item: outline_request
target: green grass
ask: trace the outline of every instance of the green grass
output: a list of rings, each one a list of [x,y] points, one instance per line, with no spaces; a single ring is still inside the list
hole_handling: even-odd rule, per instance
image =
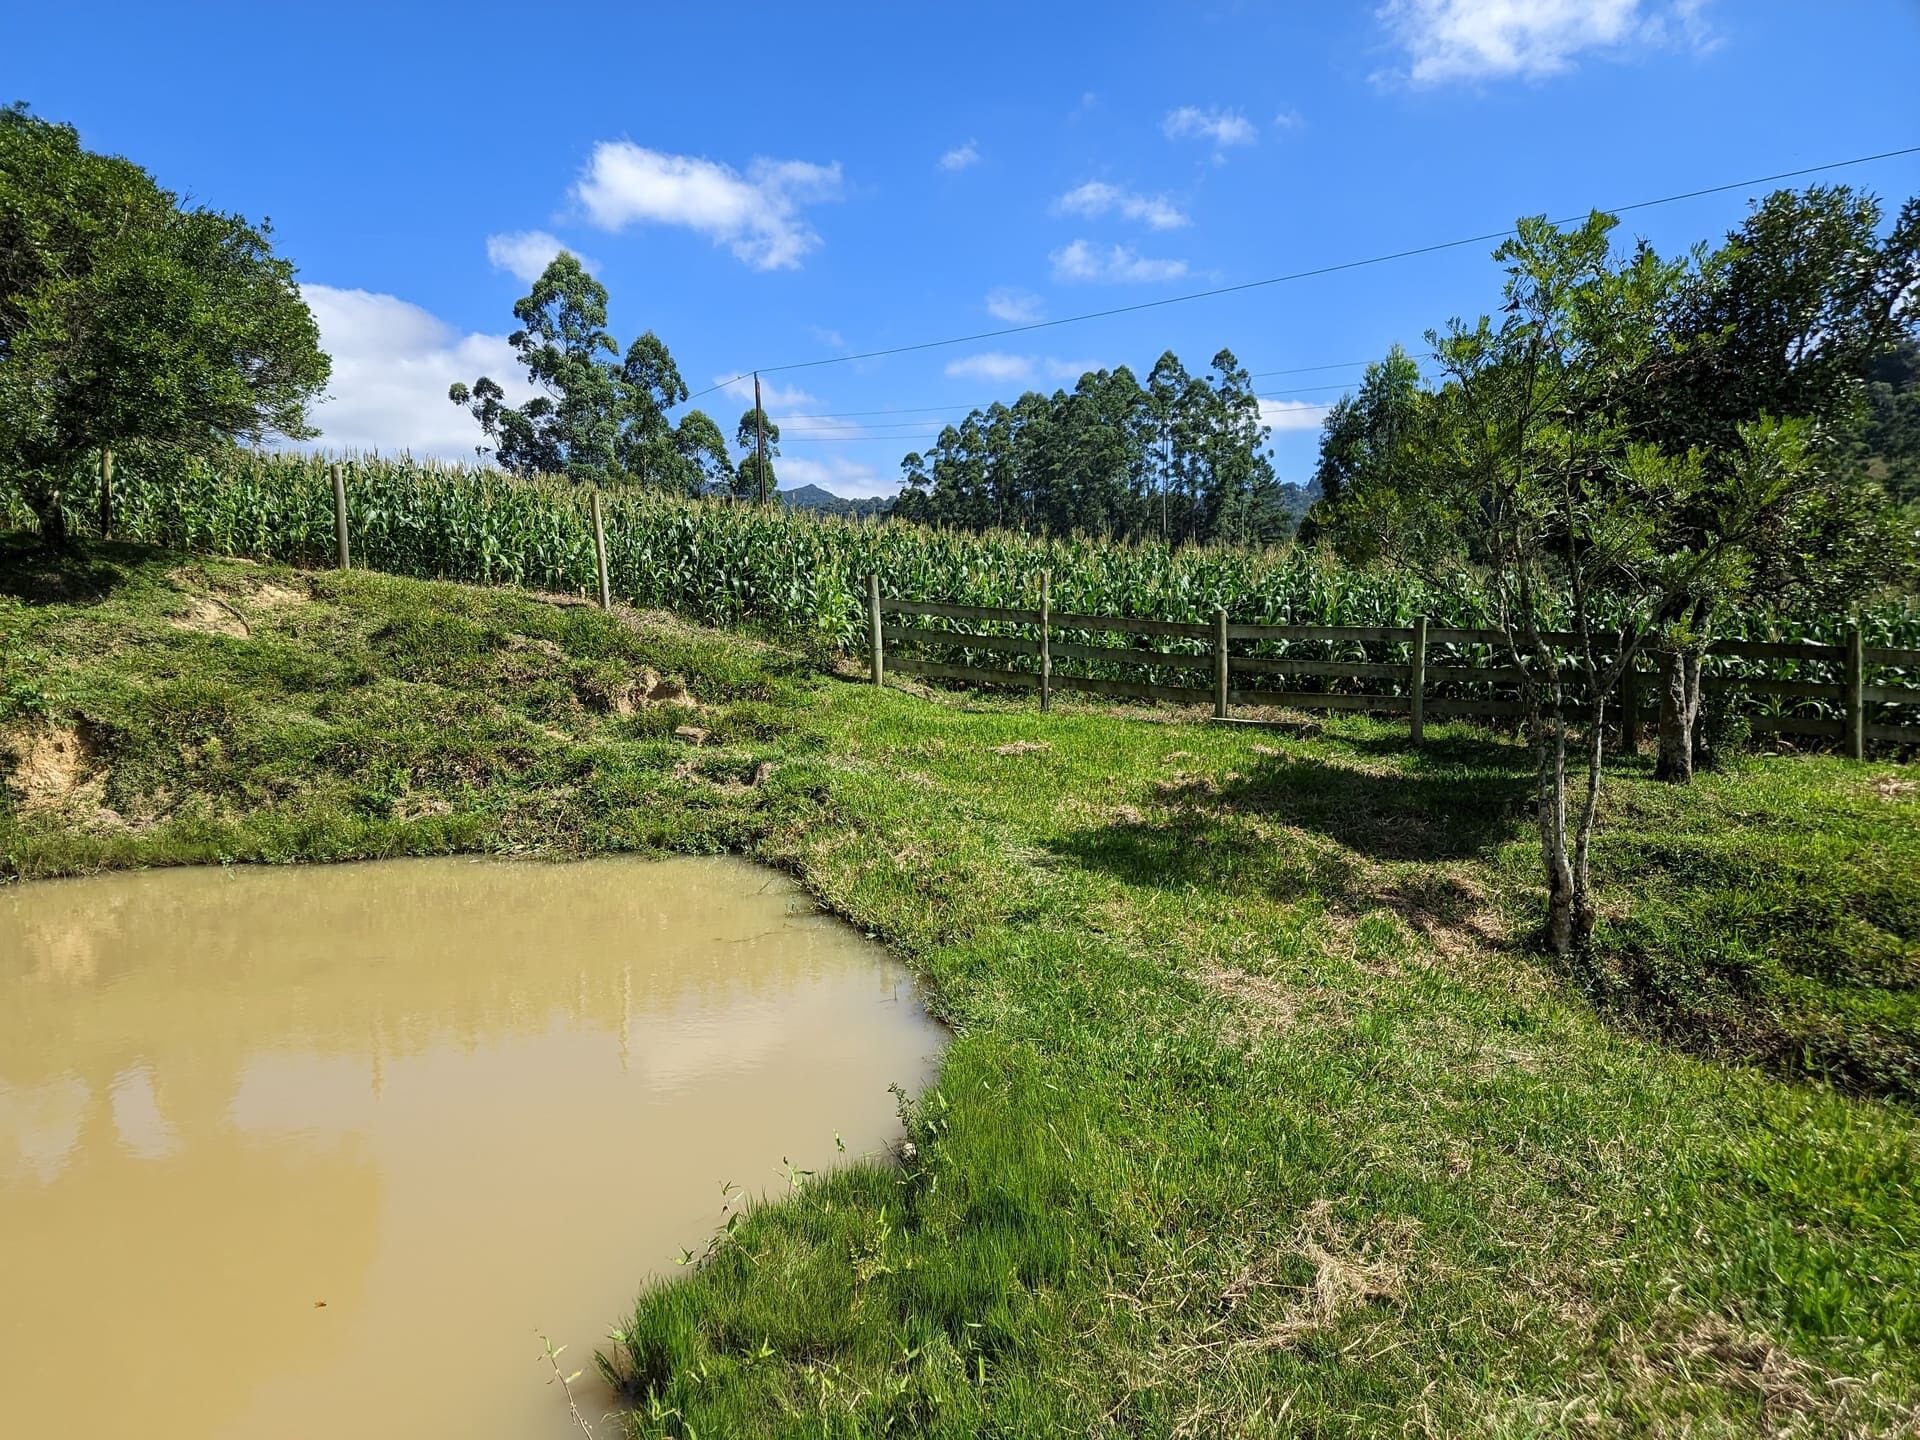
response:
[[[96,773],[58,808],[0,812],[0,855],[23,877],[122,864],[484,850],[745,849],[793,870],[828,904],[889,941],[917,968],[955,1035],[937,1085],[911,1102],[902,1165],[835,1172],[753,1212],[699,1268],[645,1295],[608,1352],[645,1435],[1910,1435],[1920,1400],[1920,1120],[1912,1106],[1920,803],[1900,766],[1753,758],[1677,793],[1626,762],[1611,777],[1599,871],[1607,910],[1595,960],[1560,971],[1526,946],[1536,906],[1523,755],[1482,733],[1444,726],[1417,756],[1393,726],[1346,718],[1284,730],[1151,723],[1145,713],[872,691],[776,648],[659,619],[627,622],[494,591],[111,550],[93,564],[43,568],[18,547],[0,555],[0,733],[76,727]],[[702,710],[606,708],[644,670],[684,681]],[[250,622],[246,638],[175,628],[194,595],[220,594]],[[713,731],[697,750],[670,736],[685,722]],[[264,583],[310,596],[267,608]]]

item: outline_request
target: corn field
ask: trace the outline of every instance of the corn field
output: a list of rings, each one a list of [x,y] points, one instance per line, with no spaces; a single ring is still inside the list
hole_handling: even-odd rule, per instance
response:
[[[603,495],[612,589],[623,600],[717,625],[756,625],[847,651],[865,645],[865,576],[876,573],[889,596],[1011,608],[1037,604],[1039,573],[1050,570],[1053,610],[1204,623],[1220,605],[1238,622],[1291,625],[1405,626],[1422,613],[1436,626],[1477,627],[1492,623],[1477,595],[1440,592],[1401,572],[1348,568],[1322,552],[1295,547],[1244,550],[952,532],[634,491]],[[399,459],[351,458],[344,461],[354,564],[382,572],[588,594],[598,585],[586,492],[564,481],[524,481],[490,469]],[[219,460],[171,454],[118,456],[113,485],[114,537],[173,548],[330,565],[335,543],[329,461],[317,456],[241,452]],[[1746,613],[1732,620],[1731,638],[1839,643],[1846,617]],[[1860,618],[1868,646],[1920,647],[1920,605],[1885,604]],[[90,533],[98,510],[98,474],[91,468],[65,492],[74,534]],[[1301,658],[1366,660],[1369,654],[1353,644],[1294,644],[1288,652]],[[25,529],[33,522],[7,487],[0,487],[0,526]],[[1461,648],[1462,663],[1487,663],[1491,652]],[[1723,675],[1739,674],[1739,661],[1715,661]]]

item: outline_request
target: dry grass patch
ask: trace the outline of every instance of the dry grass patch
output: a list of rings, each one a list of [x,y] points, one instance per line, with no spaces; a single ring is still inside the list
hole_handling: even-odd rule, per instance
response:
[[[1911,799],[1920,792],[1920,782],[1891,775],[1883,775],[1875,778],[1871,783],[1870,788],[1880,799],[1888,801],[1899,801]]]
[[[1242,1044],[1287,1030],[1295,1023],[1303,1002],[1300,993],[1270,977],[1209,962],[1197,970],[1196,977],[1203,986],[1231,1001],[1235,1008],[1234,1020],[1229,1026],[1229,1038]]]
[[[1022,739],[994,747],[994,754],[1009,757],[1052,751],[1053,747],[1049,742],[1039,741],[1031,741]]]
[[[1763,1330],[1747,1327],[1717,1313],[1661,1324],[1648,1343],[1628,1345],[1614,1357],[1628,1394],[1651,1412],[1676,1391],[1741,1397],[1757,1404],[1762,1434],[1780,1437],[1822,1437],[1826,1440],[1892,1440],[1920,1435],[1920,1408],[1888,1400],[1870,1380],[1837,1374],[1791,1352]]]
[[[1338,1326],[1349,1314],[1377,1305],[1397,1305],[1405,1298],[1420,1226],[1412,1217],[1382,1218],[1355,1230],[1340,1224],[1330,1199],[1320,1199],[1300,1214],[1293,1236],[1279,1253],[1248,1266],[1219,1297],[1229,1315],[1243,1317],[1242,1333],[1229,1341],[1232,1350],[1259,1351],[1292,1348],[1313,1334]],[[1280,1275],[1303,1259],[1313,1270],[1305,1285],[1286,1283]],[[1262,1297],[1278,1297],[1279,1305],[1262,1304]]]

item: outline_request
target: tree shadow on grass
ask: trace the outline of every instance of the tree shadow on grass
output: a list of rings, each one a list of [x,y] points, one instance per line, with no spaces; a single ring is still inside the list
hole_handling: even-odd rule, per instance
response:
[[[1382,861],[1457,860],[1481,856],[1509,838],[1531,805],[1533,784],[1530,772],[1517,766],[1512,748],[1487,740],[1449,737],[1418,753],[1367,742],[1354,744],[1356,763],[1342,764],[1314,755],[1263,755],[1251,773],[1232,777],[1209,797],[1220,813],[1256,816],[1326,836],[1366,859]],[[1404,763],[1392,767],[1366,762],[1371,753],[1393,753]]]
[[[91,604],[103,601],[130,578],[131,566],[153,553],[146,547],[108,543],[77,543],[68,551],[48,551],[33,534],[0,535],[0,594],[32,604]]]
[[[1485,857],[1520,832],[1530,808],[1533,781],[1510,747],[1464,737],[1408,759],[1403,769],[1368,764],[1363,755],[1350,765],[1293,753],[1261,756],[1253,771],[1224,779],[1184,773],[1153,783],[1144,805],[1117,806],[1108,822],[1059,838],[1051,847],[1064,857],[1139,885],[1173,889],[1196,885],[1225,891],[1253,887],[1283,901],[1315,895],[1336,904],[1342,895],[1367,887],[1370,903],[1387,903],[1432,917],[1453,917],[1465,903],[1447,880],[1400,879],[1385,890],[1361,885],[1365,874],[1381,862],[1454,862]]]

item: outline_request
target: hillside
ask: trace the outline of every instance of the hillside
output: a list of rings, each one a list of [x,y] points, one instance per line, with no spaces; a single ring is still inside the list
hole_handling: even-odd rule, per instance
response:
[[[893,502],[891,497],[874,497],[858,499],[843,498],[813,483],[779,491],[779,497],[783,504],[798,509],[818,512],[823,514],[859,518],[882,515],[888,512]]]

